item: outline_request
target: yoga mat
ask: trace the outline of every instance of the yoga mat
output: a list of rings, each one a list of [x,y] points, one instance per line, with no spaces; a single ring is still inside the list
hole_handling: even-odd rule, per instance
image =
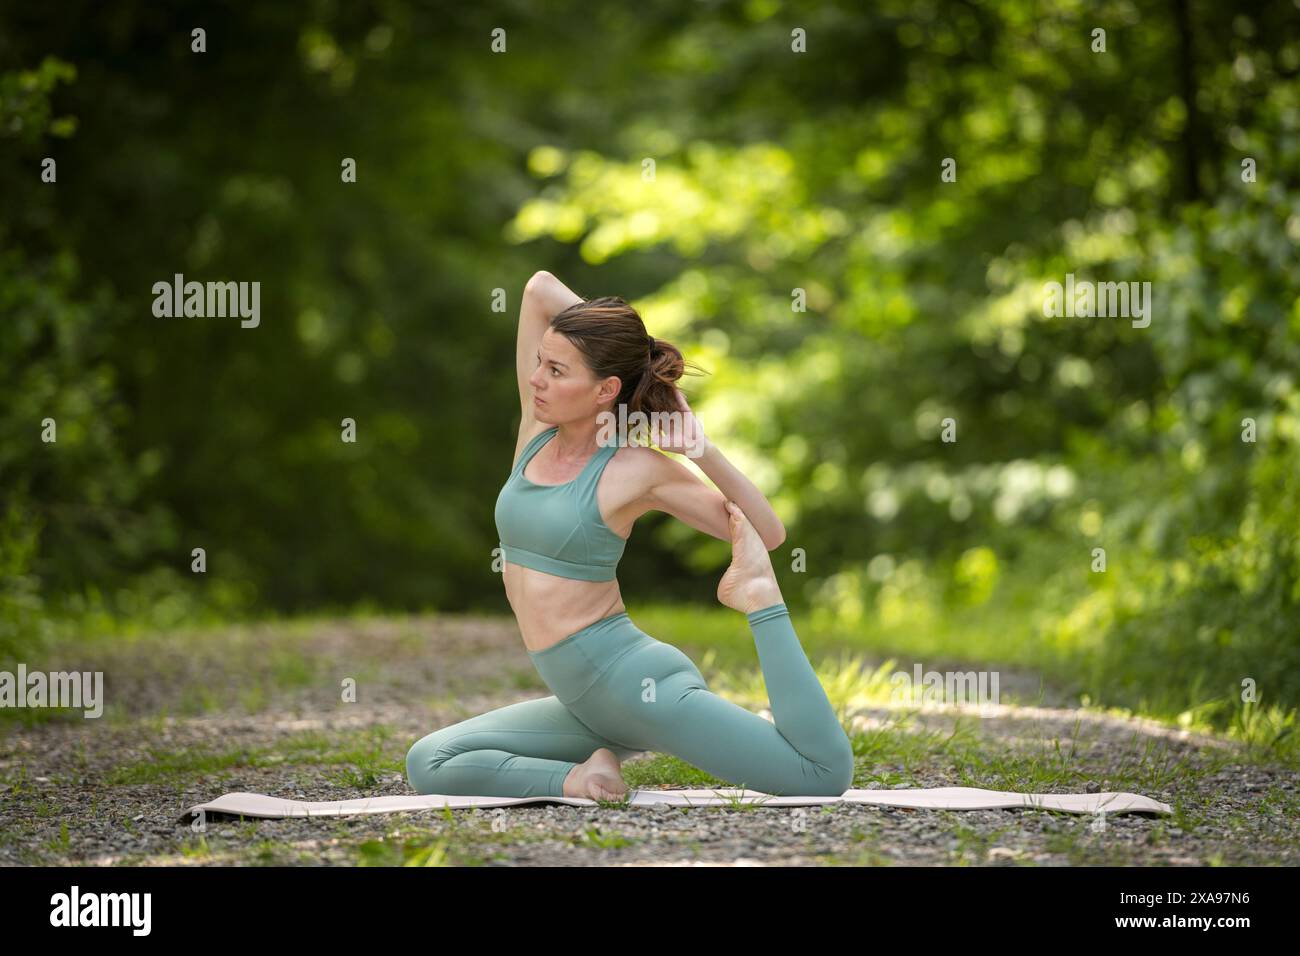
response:
[[[732,788],[714,789],[630,790],[627,805],[634,807],[665,805],[682,807],[725,806],[737,802],[777,807],[816,806],[842,802],[919,809],[966,810],[1036,808],[1082,814],[1121,813],[1172,814],[1170,805],[1136,794],[1116,791],[1091,794],[1029,794],[964,787],[946,787],[923,789],[850,789],[840,796],[774,796],[757,791]],[[188,825],[203,811],[205,819],[224,815],[263,818],[275,818],[358,815],[445,808],[460,809],[507,807],[536,803],[558,803],[573,806],[597,806],[597,802],[588,798],[541,796],[516,798],[487,796],[427,795],[413,794],[318,802],[292,800],[260,794],[235,791],[185,810],[177,822]]]

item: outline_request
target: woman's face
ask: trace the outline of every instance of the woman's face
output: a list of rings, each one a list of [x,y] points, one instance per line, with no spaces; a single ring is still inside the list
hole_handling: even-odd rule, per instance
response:
[[[609,406],[617,398],[621,385],[617,375],[597,380],[576,347],[562,334],[547,328],[538,349],[539,361],[529,380],[534,404],[533,412],[538,421],[557,424],[594,417],[602,406]]]

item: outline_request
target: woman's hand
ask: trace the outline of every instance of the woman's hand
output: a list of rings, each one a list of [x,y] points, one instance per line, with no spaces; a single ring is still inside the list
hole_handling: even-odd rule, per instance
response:
[[[698,419],[689,407],[684,394],[679,388],[674,388],[679,411],[674,413],[660,413],[651,416],[650,438],[661,451],[683,454],[691,458],[697,458],[705,453],[710,443]]]

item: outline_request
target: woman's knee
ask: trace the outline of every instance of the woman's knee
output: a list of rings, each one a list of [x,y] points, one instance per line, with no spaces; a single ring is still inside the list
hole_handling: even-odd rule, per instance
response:
[[[406,758],[406,770],[408,783],[420,794],[434,793],[438,790],[433,783],[440,765],[452,754],[445,747],[447,737],[439,732],[434,732],[417,741],[408,751]]]
[[[823,771],[819,779],[824,789],[813,795],[839,796],[851,787],[855,769],[855,758],[852,746],[847,736],[841,731],[842,746],[836,747],[831,758],[819,765]]]

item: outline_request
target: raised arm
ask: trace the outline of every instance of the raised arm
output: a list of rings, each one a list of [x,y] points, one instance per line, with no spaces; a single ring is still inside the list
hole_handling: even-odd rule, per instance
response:
[[[738,504],[748,519],[751,514],[759,519],[754,524],[767,550],[771,551],[784,542],[786,535],[784,526],[760,490],[710,442],[699,460],[699,467],[718,486],[712,489],[682,464],[658,452],[646,449],[649,486],[644,499],[648,507],[668,513],[694,528],[722,540],[730,541],[729,518],[725,505],[729,497]]]
[[[522,299],[517,335],[516,364],[521,413],[521,418],[515,454],[517,458],[532,431],[535,420],[529,380],[537,364],[537,350],[551,319],[566,308],[583,300],[549,272],[537,271],[526,283]]]

